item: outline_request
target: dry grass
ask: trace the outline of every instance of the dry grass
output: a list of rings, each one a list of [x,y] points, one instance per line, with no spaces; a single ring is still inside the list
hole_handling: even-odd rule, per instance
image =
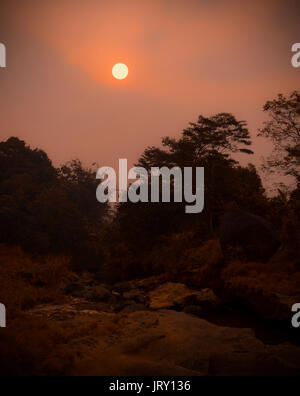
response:
[[[0,280],[1,284],[0,293],[0,302],[6,306],[9,317],[13,318],[22,312],[39,304],[46,303],[63,301],[64,297],[62,291],[63,286],[71,275],[69,268],[69,259],[64,256],[55,256],[39,257],[33,258],[23,253],[21,249],[0,245]]]
[[[1,329],[0,348],[1,352],[0,361],[0,372],[4,375],[28,375],[32,373],[42,373],[47,362],[48,357],[56,351],[55,342],[58,330],[53,328],[51,324],[39,319],[35,319],[25,314],[25,311],[40,304],[62,302],[64,298],[62,288],[70,275],[68,267],[69,260],[65,257],[39,257],[33,258],[23,253],[22,249],[0,245],[0,302],[6,306],[7,314],[7,329]],[[60,365],[69,364],[69,353],[65,353]],[[58,372],[63,367],[57,367]]]
[[[239,261],[234,261],[229,264],[226,267],[222,272],[222,278],[224,282],[229,281],[236,284],[243,283],[247,283],[249,287],[257,288],[257,287],[270,292],[274,292],[285,295],[295,295],[299,293],[300,287],[300,273],[296,272],[292,264],[276,262],[272,261],[268,263],[245,262]]]
[[[83,358],[88,359],[98,345],[98,341],[109,335],[110,337],[120,329],[119,319],[113,318],[104,324],[100,324],[96,319],[88,318],[68,323],[48,321],[44,319],[25,314],[20,316],[9,324],[9,328],[1,330],[0,348],[1,352],[0,357],[0,369],[1,375],[8,376],[57,376],[68,375],[72,372],[76,371]]]
[[[71,320],[51,321],[33,313],[29,310],[41,304],[55,305],[67,303],[66,298],[63,293],[64,286],[73,276],[69,269],[69,259],[63,256],[31,257],[25,254],[20,249],[0,245],[0,302],[6,305],[7,311],[7,329],[1,329],[0,346],[0,373],[4,376],[52,376],[67,375],[71,372],[75,372],[83,357],[87,358],[98,345],[98,341],[114,335],[121,327],[121,318],[117,315],[112,315],[100,322],[96,317],[77,314]]]
[[[198,248],[191,249],[186,251],[186,257],[188,264],[191,268],[195,267],[204,266],[211,268],[215,268],[215,267],[220,265],[223,261],[223,256],[222,249],[220,243],[217,239],[213,239],[206,242],[205,244]]]
[[[1,329],[0,346],[0,374],[5,375],[99,375],[122,373],[132,373],[137,362],[134,356],[131,361],[118,350],[108,356],[106,350],[102,345],[109,344],[112,337],[118,337],[123,325],[121,316],[112,314],[101,321],[95,317],[79,316],[67,321],[50,321],[27,312],[39,304],[64,304],[66,298],[63,291],[65,285],[73,275],[69,269],[69,261],[67,257],[31,257],[23,253],[20,249],[0,245],[0,302],[6,304],[8,316],[8,329]],[[165,264],[170,270],[176,268],[181,277],[187,269],[189,279],[192,272],[195,285],[205,287],[217,278],[225,284],[227,280],[234,284],[285,294],[298,293],[300,289],[300,273],[296,271],[293,265],[276,259],[266,264],[240,261],[235,261],[225,264],[219,242],[215,240],[207,241],[200,249],[187,242],[189,235],[176,235],[168,244],[166,250],[174,253]],[[163,368],[141,360],[139,373],[150,372],[159,373]]]

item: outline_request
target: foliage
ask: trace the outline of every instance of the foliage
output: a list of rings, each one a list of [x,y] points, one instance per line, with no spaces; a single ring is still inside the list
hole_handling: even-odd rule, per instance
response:
[[[207,159],[216,158],[229,158],[233,153],[242,152],[249,154],[253,154],[253,152],[247,148],[251,145],[250,135],[248,130],[244,121],[237,121],[233,115],[225,113],[221,113],[209,118],[199,116],[198,123],[191,123],[189,127],[183,131],[182,136],[179,140],[165,137],[162,142],[165,150],[154,147],[147,148],[139,161],[139,165],[148,169],[154,166],[176,166],[183,167],[204,165]]]
[[[97,184],[94,170],[85,169],[80,161],[73,161],[56,170],[45,153],[40,150],[33,150],[22,141],[16,138],[12,138],[5,142],[0,143],[0,242],[19,245],[27,251],[47,254],[52,253],[68,253],[74,257],[74,262],[88,256],[92,266],[96,267],[101,261],[101,245],[98,233],[107,212],[107,206],[99,204],[95,198]]]
[[[28,252],[43,254],[66,254],[70,256],[73,269],[105,272],[107,280],[123,280],[154,275],[184,266],[184,261],[188,249],[193,249],[216,237],[216,232],[223,215],[230,210],[238,208],[264,217],[272,223],[289,251],[298,250],[299,208],[299,188],[290,197],[280,191],[277,197],[267,198],[261,179],[254,165],[242,166],[235,159],[235,153],[252,154],[250,134],[244,121],[238,121],[232,114],[222,113],[209,117],[199,116],[198,121],[189,125],[177,139],[165,136],[160,147],[147,147],[137,163],[149,170],[153,167],[205,167],[205,208],[203,213],[196,215],[185,215],[185,203],[121,203],[114,217],[109,218],[110,210],[107,205],[99,204],[95,197],[97,182],[94,169],[84,167],[80,160],[74,160],[56,169],[43,151],[33,150],[23,142],[16,138],[0,143],[0,242],[20,246]],[[267,102],[265,109],[272,117],[260,134],[272,139],[276,153],[281,149],[285,154],[280,168],[287,166],[286,171],[297,177],[297,142],[299,118],[299,95],[296,91],[289,99],[279,94],[278,100]]]
[[[254,166],[250,165],[246,168],[241,167],[233,158],[235,153],[253,154],[249,148],[251,144],[250,135],[245,122],[239,121],[231,114],[223,113],[207,118],[200,116],[197,123],[191,123],[189,127],[183,131],[182,135],[178,140],[167,137],[162,140],[162,148],[154,147],[148,147],[144,152],[138,162],[138,166],[142,166],[149,170],[153,167],[190,167],[195,168],[201,166],[205,168],[205,210],[201,215],[187,216],[184,209],[185,203],[157,204],[139,204],[123,203],[119,209],[119,222],[125,239],[133,240],[145,250],[152,250],[160,237],[175,232],[180,232],[190,228],[198,230],[198,237],[204,241],[214,236],[216,226],[227,205],[234,203],[236,206],[246,209],[250,208],[258,214],[264,211],[265,201],[264,191],[261,180]]]
[[[263,110],[269,115],[270,119],[265,123],[264,128],[260,131],[259,136],[265,137],[271,140],[274,145],[273,153],[267,162],[267,167],[272,171],[278,170],[287,175],[291,175],[295,177],[298,183],[300,183],[300,92],[294,91],[288,98],[281,94],[275,99],[266,103]]]

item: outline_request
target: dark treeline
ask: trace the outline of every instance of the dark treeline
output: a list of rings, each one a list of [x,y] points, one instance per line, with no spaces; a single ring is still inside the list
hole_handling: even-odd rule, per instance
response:
[[[234,158],[236,153],[243,153],[251,158],[251,138],[245,122],[236,120],[234,116],[226,113],[207,118],[200,116],[197,122],[189,125],[178,139],[164,138],[162,148],[150,147],[146,149],[137,164],[148,169],[154,166],[205,167],[205,211],[198,215],[185,215],[184,204],[138,204],[126,203],[120,205],[116,214],[111,217],[110,206],[97,203],[95,194],[98,183],[94,170],[84,168],[80,161],[76,160],[59,168],[55,168],[44,151],[32,149],[16,137],[0,143],[0,243],[21,246],[23,250],[36,254],[51,254],[66,253],[71,256],[73,269],[100,272],[113,281],[147,276],[176,269],[176,263],[181,262],[187,250],[215,237],[222,215],[233,209],[240,209],[263,217],[273,224],[285,247],[284,254],[292,258],[299,257],[300,223],[299,217],[300,197],[299,157],[300,149],[300,94],[296,92],[289,97],[280,96],[266,104],[264,110],[271,116],[259,134],[270,139],[274,142],[274,152],[265,165],[265,170],[273,173],[291,175],[296,183],[290,195],[279,190],[277,196],[269,198],[264,189],[260,175],[254,165],[242,166]]]
[[[107,205],[98,205],[95,199],[95,191],[97,184],[94,172],[89,169],[84,169],[79,161],[74,161],[65,165],[58,169],[54,168],[46,153],[40,150],[33,150],[17,138],[11,138],[4,142],[0,143],[0,214],[1,221],[0,232],[0,241],[12,245],[20,245],[25,251],[42,254],[52,254],[67,253],[72,254],[74,265],[83,261],[90,266],[98,264],[101,257],[98,234],[101,227],[101,221],[107,213]]]

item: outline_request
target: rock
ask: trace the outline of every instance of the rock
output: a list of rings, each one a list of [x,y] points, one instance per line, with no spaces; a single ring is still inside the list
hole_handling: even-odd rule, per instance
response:
[[[280,246],[280,242],[272,228],[271,224],[262,218],[246,212],[235,210],[224,215],[219,231],[219,235],[222,248],[225,252],[230,247],[234,247],[238,246],[242,248],[247,258],[250,260],[265,262],[269,260],[276,252]]]
[[[152,311],[138,311],[131,313],[114,314],[95,310],[98,304],[91,303],[78,299],[70,299],[69,303],[61,305],[40,306],[26,313],[31,316],[50,320],[61,329],[73,332],[80,323],[93,323],[93,328],[97,324],[101,327],[93,334],[79,332],[71,347],[78,351],[75,370],[67,374],[97,376],[105,375],[112,376],[176,376],[235,376],[286,375],[300,376],[300,347],[286,343],[279,345],[267,345],[256,338],[253,330],[244,328],[231,328],[210,323],[206,320],[185,313],[168,310]]]
[[[84,286],[80,283],[78,283],[72,282],[65,287],[64,291],[66,295],[75,295],[80,293],[84,290]]]
[[[84,303],[83,301],[82,306],[83,311],[85,306],[86,308],[84,309],[88,310],[92,310],[98,312],[114,313],[114,310],[111,304],[102,302],[97,302],[93,303],[89,302]]]
[[[153,290],[159,286],[160,285],[166,282],[168,278],[166,274],[163,274],[159,276],[154,276],[144,279],[137,280],[133,281],[123,282],[116,283],[113,287],[114,290],[123,294],[124,293],[130,292],[132,290],[140,290],[146,293]]]
[[[137,335],[133,338],[130,339],[126,341],[122,344],[122,350],[123,352],[133,354],[131,353],[136,353],[144,348],[148,347],[151,344],[166,337],[165,333],[157,329],[153,329],[150,331],[149,329],[147,332]]]
[[[207,321],[181,312],[164,310],[160,311],[136,312],[123,317],[121,333],[108,344],[104,339],[99,340],[102,344],[87,361],[82,360],[82,367],[88,367],[88,375],[127,375],[143,376],[147,375],[158,376],[162,375],[169,376],[176,374],[201,376],[226,375],[234,376],[241,375],[300,375],[300,348],[287,344],[276,346],[266,345],[255,337],[254,333],[251,329],[221,327]],[[77,372],[82,374],[80,365]]]
[[[145,304],[147,299],[147,296],[139,290],[135,289],[136,290],[132,290],[123,294],[123,298],[126,300],[130,300],[135,302],[136,303],[140,303]]]
[[[221,304],[221,302],[217,297],[214,292],[210,289],[203,289],[199,291],[192,292],[192,294],[186,296],[175,300],[175,304],[180,307],[183,308],[189,306],[195,306],[199,307],[202,311],[214,311],[220,308]]]
[[[153,276],[145,279],[139,280],[136,282],[136,286],[135,287],[139,289],[144,291],[144,292],[148,293],[151,291],[152,291],[161,285],[165,283],[169,280],[169,278],[167,274],[163,274],[158,276]]]
[[[129,325],[133,325],[138,328],[146,330],[146,329],[150,329],[155,328],[159,325],[159,315],[153,315],[153,312],[148,311],[145,311],[141,312],[136,312],[129,315],[128,316],[128,321],[127,321]]]
[[[141,304],[129,304],[131,305],[127,305],[121,312],[123,314],[127,314],[139,311],[147,311],[147,307],[145,305]]]
[[[223,297],[239,304],[247,305],[251,310],[262,318],[267,320],[282,321],[290,321],[291,317],[291,309],[295,302],[300,301],[300,294],[292,295],[287,295],[281,294],[271,289],[267,288],[264,284],[250,278],[246,277],[242,278],[235,278],[225,283],[223,291]]]
[[[199,291],[193,290],[187,287],[186,285],[178,283],[171,283],[169,282],[157,288],[157,289],[150,293],[150,309],[156,310],[165,309],[169,309],[176,308],[183,309],[187,306],[192,306],[190,305],[199,306],[205,310],[218,309],[216,308],[220,305],[219,301],[211,289],[204,289]]]
[[[184,308],[184,312],[187,314],[197,316],[197,317],[201,317],[204,313],[203,309],[202,308],[198,306],[190,305],[191,306],[187,306]]]
[[[293,266],[288,263],[282,262],[277,262],[273,260],[264,264],[253,262],[243,262],[238,260],[230,262],[222,269],[219,278],[219,287],[215,289],[216,294],[227,305],[243,307],[256,314],[262,318],[267,320],[278,321],[291,321],[291,309],[294,304],[300,300],[300,274],[293,271]]]
[[[88,284],[90,284],[94,282],[94,278],[92,274],[89,272],[85,271],[84,270],[81,274],[80,278],[82,282],[84,282]]]
[[[41,305],[36,307],[28,312],[29,314],[45,318],[48,320],[56,322],[62,322],[68,325],[81,319],[83,320],[86,318],[93,318],[97,320],[110,318],[113,313],[111,309],[107,304],[101,303],[90,303],[84,300],[76,298],[72,298],[69,302],[64,304],[58,305]]]
[[[90,289],[86,296],[87,299],[94,302],[109,302],[112,298],[113,297],[110,291],[105,288],[101,286],[97,286],[90,288]]]
[[[121,282],[114,285],[114,290],[117,292],[122,293],[129,292],[132,288],[132,284],[129,282]]]
[[[183,284],[178,283],[174,283],[168,282],[159,287],[150,293],[150,309],[156,310],[165,309],[170,309],[175,307],[177,301],[186,297],[191,296],[191,292],[189,288]]]

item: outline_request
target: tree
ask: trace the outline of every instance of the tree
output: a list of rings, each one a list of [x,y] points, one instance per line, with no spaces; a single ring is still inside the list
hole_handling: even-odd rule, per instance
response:
[[[208,214],[209,220],[205,222],[210,224],[209,230],[213,233],[213,214],[222,212],[224,205],[224,201],[233,200],[238,196],[234,194],[237,178],[236,174],[237,172],[236,168],[238,164],[233,158],[233,154],[237,153],[254,154],[249,148],[251,144],[250,134],[247,128],[246,122],[237,120],[232,114],[226,113],[221,113],[208,118],[200,115],[197,123],[190,123],[189,127],[183,131],[182,135],[178,140],[167,137],[163,139],[163,149],[153,147],[147,148],[139,161],[139,165],[148,169],[153,166],[164,166],[171,167],[175,166],[184,167],[197,167],[201,166],[205,168],[205,212],[203,218]]]
[[[269,115],[270,119],[264,123],[264,128],[260,130],[258,136],[265,137],[271,140],[275,146],[272,154],[267,160],[267,167],[271,172],[275,172],[277,170],[285,175],[291,175],[295,177],[298,183],[300,183],[300,93],[295,91],[288,98],[281,94],[275,99],[266,103],[263,110]]]
[[[74,160],[62,166],[58,171],[59,180],[65,187],[69,200],[78,206],[79,210],[88,222],[95,224],[107,214],[108,206],[103,204],[99,204],[95,197],[95,193],[98,186],[98,182],[96,178],[96,170],[84,167],[80,160]]]
[[[44,151],[37,149],[32,150],[25,142],[14,137],[13,137],[4,142],[0,142],[0,180],[2,181],[16,175],[30,175],[35,190],[49,185],[56,178],[56,171],[47,155]]]
[[[104,224],[104,220],[109,216],[109,206],[106,204],[100,204],[96,198],[96,191],[98,184],[96,177],[96,170],[84,167],[80,160],[73,160],[60,168],[58,171],[60,189],[65,196],[65,200],[61,200],[62,205],[68,204],[65,211],[64,205],[61,208],[62,216],[66,216],[66,224],[64,228],[68,226],[73,235],[69,235],[69,243],[66,245],[73,254],[73,267],[79,270],[84,269],[98,272],[103,258],[102,251],[103,247],[102,238],[102,229]],[[68,218],[68,211],[73,214],[74,219]]]
[[[231,114],[223,113],[207,118],[200,116],[197,123],[191,123],[178,139],[164,137],[162,147],[147,147],[138,162],[137,166],[142,166],[149,171],[153,167],[193,167],[205,167],[205,210],[199,215],[187,215],[184,208],[187,203],[143,203],[133,204],[129,202],[120,204],[117,218],[122,242],[126,242],[128,249],[134,253],[126,266],[126,274],[136,273],[136,262],[140,266],[140,276],[155,274],[157,270],[162,269],[160,256],[165,249],[166,242],[173,234],[180,235],[189,235],[190,243],[198,245],[216,236],[218,223],[224,213],[234,207],[250,211],[259,215],[264,213],[267,202],[261,180],[254,166],[242,167],[234,158],[234,153],[252,154],[250,134],[244,121],[239,121]],[[176,260],[172,254],[170,260]]]
[[[29,231],[31,217],[29,207],[38,195],[44,190],[50,187],[56,179],[57,173],[46,153],[38,149],[33,150],[22,141],[14,137],[0,143],[0,242],[16,244],[21,244]]]
[[[102,254],[101,229],[108,206],[97,202],[95,194],[97,186],[96,174],[93,170],[84,168],[80,161],[73,161],[63,166],[59,169],[55,169],[46,153],[40,150],[32,149],[22,141],[16,138],[10,138],[7,142],[0,142],[0,243],[7,243],[20,246],[25,250],[36,253],[67,253],[71,254],[77,266],[87,267],[92,265],[95,269],[99,269]]]
[[[198,166],[208,161],[207,159],[215,158],[230,159],[232,154],[240,152],[248,154],[254,154],[248,147],[251,146],[250,134],[244,121],[237,121],[233,114],[221,113],[208,118],[200,115],[197,123],[191,123],[189,127],[183,131],[182,137],[178,140],[165,137],[162,142],[166,150],[154,147],[147,148],[139,161],[139,165],[148,169],[153,166],[162,166],[166,165],[171,166]]]
[[[126,237],[134,239],[139,244],[146,243],[150,249],[155,240],[161,236],[170,232],[175,232],[181,229],[194,227],[197,221],[203,238],[209,238],[213,230],[213,216],[221,214],[224,209],[224,202],[241,201],[242,196],[248,198],[253,192],[242,187],[248,177],[253,179],[253,174],[257,185],[262,181],[255,179],[257,175],[254,170],[244,171],[245,178],[238,176],[242,173],[238,168],[238,164],[233,158],[233,154],[242,152],[248,154],[253,154],[249,148],[251,144],[250,135],[245,122],[239,121],[231,114],[223,113],[207,118],[199,116],[197,123],[191,123],[188,128],[183,131],[182,135],[178,140],[166,136],[162,142],[164,147],[147,147],[137,164],[149,170],[153,167],[160,167],[164,166],[171,168],[176,166],[181,168],[188,167],[205,167],[205,212],[198,216],[187,216],[184,209],[185,203],[157,204],[142,204],[134,205],[127,203],[120,205],[119,212],[119,221]],[[261,194],[263,190],[260,183],[257,194]]]

